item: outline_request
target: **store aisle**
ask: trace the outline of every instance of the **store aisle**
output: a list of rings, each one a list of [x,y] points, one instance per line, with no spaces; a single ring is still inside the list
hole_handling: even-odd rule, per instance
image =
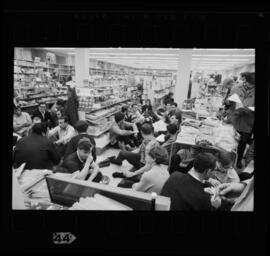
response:
[[[115,172],[120,172],[124,170],[130,170],[132,167],[132,165],[131,165],[125,160],[122,165],[123,166],[119,166],[114,164],[110,164],[110,166],[102,168],[99,170],[103,173],[102,174],[107,176],[110,178],[110,182],[109,185],[112,186],[116,187],[120,182],[123,179],[121,178],[113,178],[112,175]],[[107,149],[99,156],[97,156],[97,162],[103,161],[104,160],[108,157],[113,156],[117,156],[120,151],[120,149],[116,149],[110,148],[108,149]]]

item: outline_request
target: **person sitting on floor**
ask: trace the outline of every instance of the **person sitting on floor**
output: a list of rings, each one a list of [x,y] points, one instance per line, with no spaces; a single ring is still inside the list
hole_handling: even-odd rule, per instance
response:
[[[167,118],[169,118],[169,123],[172,124],[176,124],[178,128],[179,131],[182,121],[182,116],[181,112],[178,112],[174,110],[171,110],[169,113]]]
[[[124,115],[124,121],[131,123],[133,122],[133,117],[130,111],[128,106],[123,106],[121,109],[121,111]]]
[[[208,153],[199,153],[195,158],[194,163],[194,167],[186,174],[179,172],[174,172],[165,183],[162,189],[161,194],[162,196],[171,197],[171,203],[170,210],[189,211],[210,211],[214,209],[211,204],[211,196],[204,191],[204,181],[206,177],[209,170],[213,170],[216,165],[216,159],[212,154]]]
[[[32,130],[33,126],[37,123],[42,123],[42,121],[40,117],[36,116],[33,118],[33,124],[30,126],[28,134],[30,134],[28,135],[32,134]]]
[[[147,112],[152,111],[152,107],[151,100],[150,99],[146,99],[145,102],[145,103],[142,107],[142,114],[146,113]]]
[[[25,169],[46,169],[53,170],[53,167],[60,162],[60,156],[52,142],[46,137],[47,129],[46,123],[36,123],[32,129],[32,134],[28,136],[24,137],[18,141],[15,147],[14,152],[14,165],[16,169],[22,164],[26,162]]]
[[[87,134],[87,130],[89,126],[87,122],[88,121],[81,120],[76,122],[75,128],[78,134],[71,138],[72,139],[68,142],[64,157],[64,159],[68,156],[74,152],[76,152],[78,143],[80,139],[84,138],[88,138],[93,146],[92,147],[92,155],[95,162],[96,160],[96,144],[94,139],[91,135]]]
[[[68,118],[67,116],[63,116],[58,119],[58,122],[60,124],[51,130],[49,132],[48,136],[49,138],[56,137],[56,141],[54,143],[56,144],[58,151],[62,157],[63,156],[64,156],[67,144],[71,139],[73,137],[76,135],[75,129],[68,123]]]
[[[112,125],[109,132],[110,132],[110,142],[111,146],[118,147],[119,147],[119,142],[123,143],[126,145],[131,143],[133,145],[129,145],[133,147],[135,142],[133,143],[131,142],[135,140],[134,135],[137,135],[138,131],[136,124],[124,121],[124,114],[121,112],[117,112],[114,117],[115,121]],[[131,128],[134,130],[125,130],[129,128]]]
[[[134,103],[133,105],[132,103],[131,112],[132,118],[132,122],[137,124],[142,122],[143,118],[143,117],[139,109],[139,106],[138,105]]]
[[[98,166],[95,162],[92,155],[93,146],[88,138],[81,138],[78,143],[76,152],[74,152],[68,156],[67,156],[63,162],[61,167],[67,169],[69,173],[73,173],[74,175],[72,177],[77,179],[86,180],[94,182],[99,182],[101,181],[103,176],[102,175],[99,171],[99,167]]]
[[[197,150],[191,147],[190,148],[182,149],[181,149],[175,154],[171,156],[171,163],[169,168],[169,172],[170,174],[176,171],[178,171],[183,173],[187,173],[193,166],[194,159],[197,152],[195,151]]]
[[[53,127],[54,121],[49,111],[46,110],[46,103],[39,103],[38,109],[33,113],[32,118],[33,120],[35,117],[39,117],[41,120],[41,122],[46,122],[48,127],[51,128]]]
[[[168,155],[166,150],[160,146],[153,145],[155,146],[152,146],[149,152],[148,156],[146,156],[146,164],[150,165],[151,169],[148,171],[144,172],[141,178],[140,182],[134,184],[132,187],[134,190],[139,191],[150,193],[155,192],[158,194],[160,194],[162,188],[165,183],[169,177],[169,172],[168,174],[167,166],[163,164],[166,163],[168,158]]]
[[[175,102],[174,101],[171,105],[171,110],[169,111],[173,111],[176,112],[181,113],[181,111],[178,107],[178,104]]]
[[[32,122],[31,118],[29,114],[25,112],[22,112],[21,109],[20,105],[16,106],[14,106],[13,125],[13,131],[22,137],[28,135],[28,133],[29,129],[32,124]]]
[[[212,184],[210,185],[216,187],[223,183],[240,182],[239,176],[233,167],[233,162],[232,153],[225,151],[219,151],[217,155],[217,165],[215,169],[208,174],[209,179],[205,182]]]
[[[167,125],[167,136],[166,134],[164,143],[161,144],[163,148],[165,148],[169,156],[170,156],[171,152],[171,148],[173,143],[176,141],[178,133],[178,128],[176,124],[171,124]]]
[[[123,160],[127,160],[134,167],[136,171],[132,172],[133,171],[126,171],[124,172],[124,176],[128,178],[136,175],[140,175],[151,168],[146,162],[145,160],[147,155],[148,155],[150,150],[153,145],[159,145],[159,144],[156,140],[153,133],[153,127],[152,125],[148,123],[144,123],[141,128],[141,132],[143,139],[143,141],[140,147],[132,152],[127,151],[125,150],[121,150],[119,154],[115,159],[111,159],[111,163],[117,164],[118,165],[122,165]]]

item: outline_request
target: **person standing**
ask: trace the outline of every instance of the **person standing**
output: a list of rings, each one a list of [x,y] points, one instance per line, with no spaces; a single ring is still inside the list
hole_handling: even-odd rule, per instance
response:
[[[253,128],[255,119],[255,116],[253,111],[248,108],[250,107],[254,107],[255,101],[255,73],[248,72],[244,72],[240,74],[241,84],[236,86],[232,88],[230,95],[237,94],[241,101],[242,107],[235,110],[236,106],[233,102],[230,108],[232,109],[229,120],[233,125],[236,130],[240,135],[240,138],[237,150],[238,157],[237,158],[237,169],[243,169],[242,161],[245,150],[248,143],[250,143],[250,139],[253,132]]]
[[[79,120],[78,114],[78,110],[79,104],[75,89],[75,88],[68,87],[68,99],[65,106],[63,113],[63,114],[67,116],[70,124],[73,126],[75,126],[77,121]]]

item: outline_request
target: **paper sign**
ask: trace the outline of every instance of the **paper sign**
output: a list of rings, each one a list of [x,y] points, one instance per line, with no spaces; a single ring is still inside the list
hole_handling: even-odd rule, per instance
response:
[[[237,94],[234,94],[227,99],[230,101],[235,102],[241,104],[242,104],[242,102]]]
[[[88,88],[82,88],[78,87],[80,88],[76,88],[76,93],[78,96],[82,96],[83,98],[83,96],[88,97],[92,95],[91,90]]]

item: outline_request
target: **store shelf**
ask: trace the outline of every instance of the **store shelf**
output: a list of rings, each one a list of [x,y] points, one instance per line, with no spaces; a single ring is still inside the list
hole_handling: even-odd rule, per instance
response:
[[[110,130],[111,126],[112,125],[109,126],[105,129],[104,130],[97,133],[90,133],[88,132],[89,135],[96,137],[98,137],[106,132]]]
[[[46,95],[35,97],[27,98],[23,98],[19,100],[25,101],[29,100],[33,100],[47,97],[60,97],[67,96],[67,94],[61,94],[57,95]]]
[[[132,100],[130,99],[125,99],[125,100],[117,102],[107,106],[104,106],[100,108],[93,110],[92,110],[86,113],[89,113],[87,114],[91,113],[96,112],[96,111],[111,107],[116,105],[119,104]]]
[[[119,112],[119,110],[112,112],[105,115],[101,116],[94,120],[92,119],[87,118],[87,115],[85,118],[86,120],[94,124],[97,124],[95,123],[103,119],[111,116]]]

